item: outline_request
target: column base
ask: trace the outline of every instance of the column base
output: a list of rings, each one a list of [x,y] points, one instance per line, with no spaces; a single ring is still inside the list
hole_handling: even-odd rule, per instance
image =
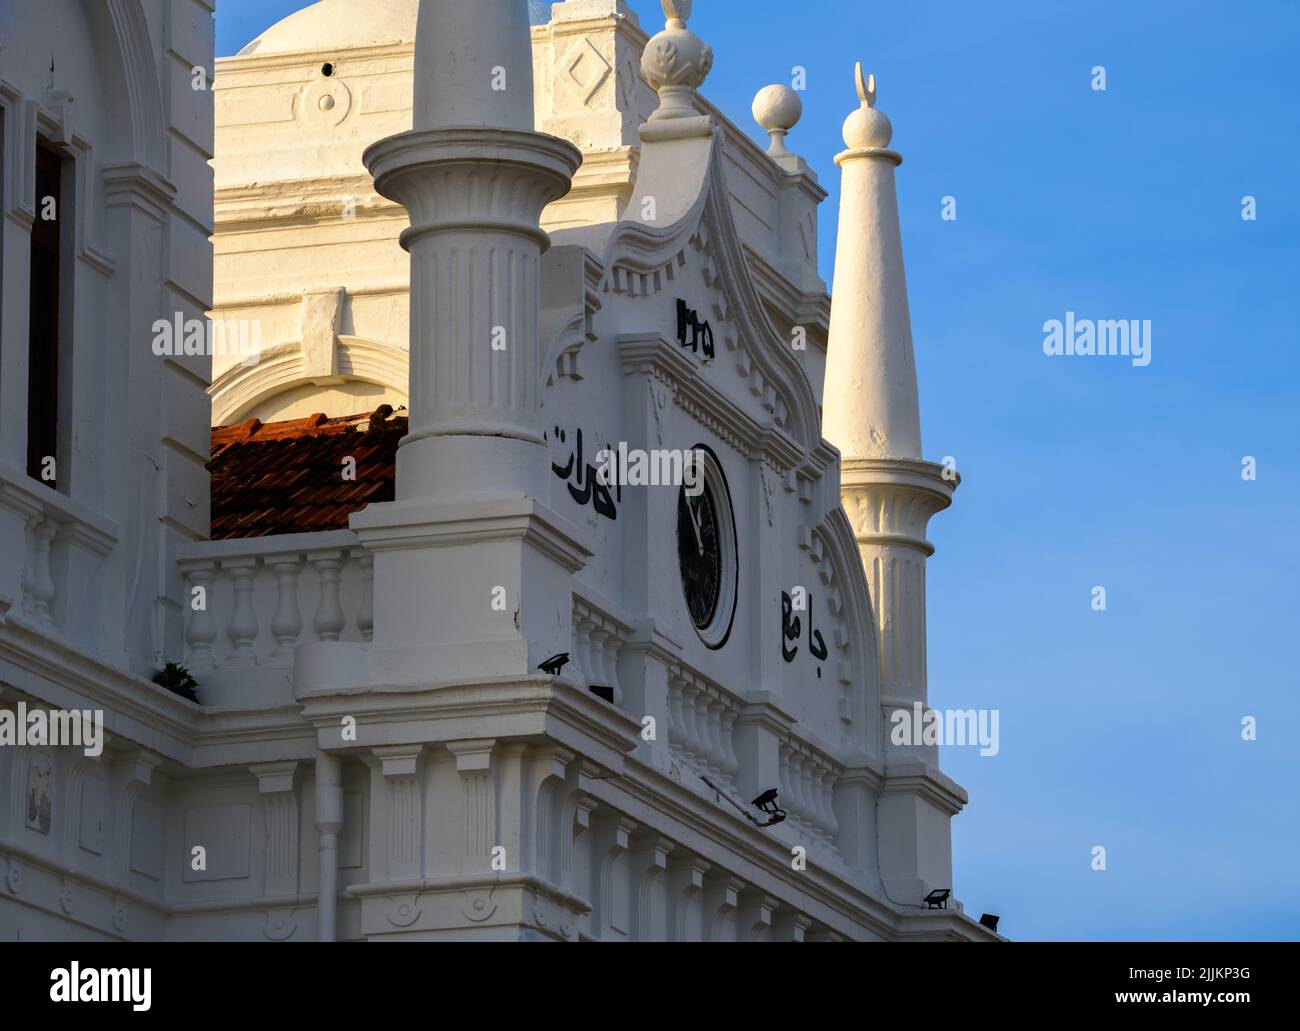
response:
[[[527,495],[482,495],[458,502],[400,501],[372,506],[351,517],[351,526],[374,555],[374,637],[371,648],[371,683],[414,683],[461,678],[478,679],[531,674],[547,657],[572,649],[572,577],[592,554],[575,526]]]

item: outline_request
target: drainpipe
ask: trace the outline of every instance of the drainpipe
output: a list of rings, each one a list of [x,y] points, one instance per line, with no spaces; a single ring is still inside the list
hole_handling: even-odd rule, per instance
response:
[[[343,804],[341,780],[341,759],[336,755],[320,751],[316,759],[315,770],[316,826],[318,836],[318,941],[335,942],[337,915],[338,847],[338,837],[343,825]]]

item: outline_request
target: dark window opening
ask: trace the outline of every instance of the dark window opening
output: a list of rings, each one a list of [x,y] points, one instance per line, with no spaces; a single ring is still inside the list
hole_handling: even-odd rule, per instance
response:
[[[321,71],[324,77],[332,77],[334,73],[334,65],[331,63],[326,63],[322,65]]]
[[[60,414],[59,369],[60,335],[60,285],[62,260],[61,229],[65,217],[62,186],[64,160],[56,151],[38,146],[36,157],[36,215],[31,234],[28,373],[28,475],[56,489],[66,482],[66,471],[58,467]]]

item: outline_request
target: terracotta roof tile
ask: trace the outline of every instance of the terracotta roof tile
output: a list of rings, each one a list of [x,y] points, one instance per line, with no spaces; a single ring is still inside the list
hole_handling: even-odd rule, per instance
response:
[[[233,426],[212,429],[211,489],[211,538],[224,539],[347,528],[348,516],[374,502],[391,501],[394,495],[396,449],[409,421],[386,404],[373,413],[331,419],[319,413],[302,419],[265,424],[255,419]],[[350,456],[356,463],[356,480],[343,479],[344,460]]]

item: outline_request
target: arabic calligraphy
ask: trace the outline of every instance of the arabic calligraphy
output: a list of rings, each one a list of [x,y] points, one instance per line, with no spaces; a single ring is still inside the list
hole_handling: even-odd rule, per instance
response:
[[[609,487],[597,474],[595,466],[590,462],[584,462],[583,451],[583,433],[580,427],[575,434],[575,444],[565,464],[561,465],[552,462],[551,467],[553,474],[565,481],[570,496],[581,506],[591,504],[596,513],[612,520],[617,520],[616,496],[619,503],[622,499],[620,477],[614,477],[615,494],[611,494]],[[566,444],[568,437],[565,430],[557,426],[554,430],[554,440],[560,444]]]
[[[802,588],[795,588],[802,602],[806,597],[806,605],[796,608],[795,600],[790,593],[783,591],[781,600],[782,614],[781,652],[783,660],[788,663],[793,662],[798,653],[800,637],[804,622],[795,612],[805,610],[808,635],[807,643],[809,652],[819,663],[825,661],[828,655],[828,650],[822,633],[814,628],[812,616],[812,596],[804,592]],[[821,676],[820,664],[817,669],[817,676]]]

